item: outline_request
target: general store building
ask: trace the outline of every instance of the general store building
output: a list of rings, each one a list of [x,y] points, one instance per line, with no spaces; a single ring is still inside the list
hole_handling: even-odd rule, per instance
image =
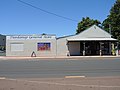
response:
[[[111,36],[109,33],[95,25],[92,26],[86,30],[80,33],[81,34],[67,36],[63,37],[56,38],[56,36],[54,35],[8,35],[6,39],[6,56],[36,56],[40,57],[44,56],[47,57],[47,56],[51,57],[58,56],[79,56],[96,55],[112,55],[112,49],[115,49],[117,45],[117,43],[116,45],[117,40],[113,38],[111,38]]]

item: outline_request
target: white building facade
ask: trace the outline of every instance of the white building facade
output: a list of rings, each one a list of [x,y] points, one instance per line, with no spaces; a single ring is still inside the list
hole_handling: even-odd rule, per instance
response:
[[[6,38],[6,56],[40,56],[38,57],[43,56],[56,56],[56,36],[54,35],[8,35]]]
[[[55,56],[78,56],[95,55],[112,55],[113,52],[112,52],[115,47],[115,43],[118,41],[115,39],[110,37],[112,36],[104,30],[95,25],[94,25],[92,26],[86,30],[80,33],[80,34],[68,36],[58,38],[57,39],[55,35],[8,35],[6,38],[6,56],[36,56],[40,57],[44,56],[45,57],[50,56],[54,57]]]

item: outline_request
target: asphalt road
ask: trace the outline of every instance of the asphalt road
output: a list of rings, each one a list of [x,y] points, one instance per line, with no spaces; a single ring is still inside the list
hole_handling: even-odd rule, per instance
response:
[[[93,77],[110,76],[120,76],[120,58],[79,58],[75,59],[52,59],[54,60],[47,59],[41,60],[37,59],[15,60],[0,60],[0,77],[17,78],[51,78],[55,78],[69,76],[80,76]]]

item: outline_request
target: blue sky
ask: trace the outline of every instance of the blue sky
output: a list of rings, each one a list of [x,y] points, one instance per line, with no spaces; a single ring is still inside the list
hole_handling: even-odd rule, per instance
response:
[[[76,20],[77,22],[76,22],[62,18],[49,14],[21,3],[16,0],[0,0],[0,34],[10,35],[19,34],[40,34],[44,33],[49,34],[56,34],[57,37],[67,35],[71,35],[76,33],[76,31],[77,25],[80,20],[81,22],[82,17],[89,17],[92,19],[96,19],[102,22],[103,20],[107,18],[107,15],[109,15],[109,12],[116,0],[21,0],[23,1],[31,4],[35,6],[45,10],[62,16]]]

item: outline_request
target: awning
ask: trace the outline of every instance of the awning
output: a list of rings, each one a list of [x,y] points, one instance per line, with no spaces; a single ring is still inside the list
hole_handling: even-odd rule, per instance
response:
[[[72,39],[67,39],[67,41],[117,41],[117,39],[111,38],[81,38],[75,39],[77,38],[70,38]]]

